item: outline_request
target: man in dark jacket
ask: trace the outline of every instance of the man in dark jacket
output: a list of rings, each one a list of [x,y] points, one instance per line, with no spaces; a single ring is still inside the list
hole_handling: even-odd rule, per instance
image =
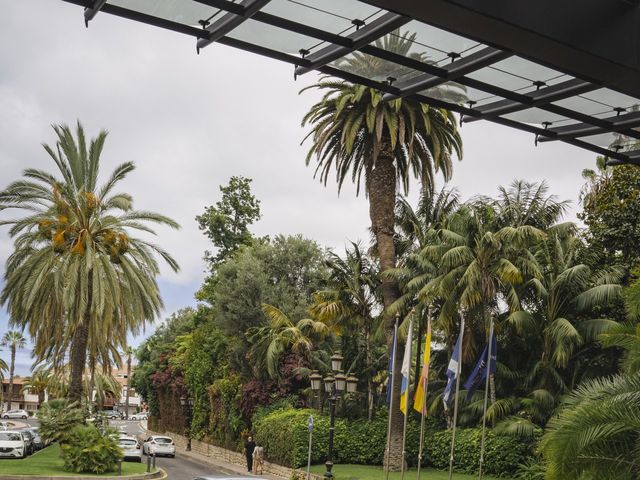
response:
[[[251,436],[249,436],[246,441],[244,447],[244,452],[246,457],[248,472],[252,474],[253,466],[253,455],[256,445]]]

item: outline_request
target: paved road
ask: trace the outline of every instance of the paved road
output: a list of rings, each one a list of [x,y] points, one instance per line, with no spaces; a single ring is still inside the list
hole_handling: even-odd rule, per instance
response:
[[[225,476],[225,473],[213,470],[211,466],[203,464],[182,456],[178,453],[175,458],[168,458],[158,457],[156,461],[157,466],[167,471],[170,480],[191,480],[198,476],[203,475]],[[119,429],[124,428],[128,434],[141,438],[145,436],[145,431],[137,421],[111,421],[110,424],[114,427]],[[143,461],[146,461],[146,457],[143,457]]]

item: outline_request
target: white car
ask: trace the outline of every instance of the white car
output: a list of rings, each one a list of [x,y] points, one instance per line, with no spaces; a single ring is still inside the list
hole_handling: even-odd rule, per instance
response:
[[[143,461],[142,460],[142,449],[139,442],[135,437],[126,435],[121,435],[118,440],[118,445],[122,448],[124,455],[124,460],[131,460],[139,462]]]
[[[20,409],[18,410],[9,410],[5,412],[2,414],[2,418],[7,419],[12,418],[16,418],[27,419],[29,415],[27,411]]]
[[[147,455],[166,456],[175,457],[176,450],[174,442],[170,437],[162,436],[149,436],[143,444],[143,452]]]
[[[143,420],[147,420],[148,418],[148,414],[145,412],[140,412],[142,413],[137,413],[131,416],[130,419],[133,420],[139,420],[137,421]]]
[[[12,431],[0,431],[0,457],[24,458],[27,454],[26,442],[23,436],[20,432]]]

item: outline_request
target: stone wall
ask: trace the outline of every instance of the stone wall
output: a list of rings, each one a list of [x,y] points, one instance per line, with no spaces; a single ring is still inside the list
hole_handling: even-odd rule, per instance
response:
[[[191,440],[191,454],[197,456],[203,457],[202,460],[215,464],[219,462],[233,465],[243,470],[246,469],[246,460],[244,454],[213,445],[199,440]],[[293,478],[294,469],[289,468],[278,464],[264,461],[263,474],[268,474],[287,479]],[[159,433],[149,431],[149,435],[170,435],[173,439],[177,449],[185,452],[188,441],[186,437],[170,432]],[[302,470],[296,470],[298,478],[306,479],[306,469]],[[323,475],[310,474],[311,480],[324,480]],[[224,464],[219,466],[224,468]]]

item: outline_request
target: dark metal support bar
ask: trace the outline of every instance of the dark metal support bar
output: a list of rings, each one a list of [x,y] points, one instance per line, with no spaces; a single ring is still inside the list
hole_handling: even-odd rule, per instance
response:
[[[243,13],[239,15],[232,13],[226,13],[222,18],[205,28],[208,33],[207,37],[199,39],[196,47],[198,52],[203,48],[217,41],[223,37],[251,17],[267,4],[271,0],[243,0],[240,4],[243,8]]]
[[[330,45],[306,57],[311,61],[311,67],[298,67],[295,71],[295,75],[301,75],[330,63],[370,43],[392,31],[408,23],[411,19],[408,17],[392,13],[387,13],[382,16],[371,23],[364,26],[348,36],[353,43],[351,47],[347,47],[336,45]]]
[[[107,0],[94,0],[91,7],[85,7],[84,14],[85,24],[88,28],[88,23],[92,20],[103,7],[106,4]]]
[[[455,80],[467,74],[488,66],[512,56],[512,53],[496,49],[492,47],[487,47],[482,50],[471,54],[468,56],[455,61],[443,68],[445,75],[434,75],[430,73],[425,73],[419,76],[400,82],[396,84],[400,91],[400,96],[405,96]],[[394,96],[389,94],[384,96],[383,101],[393,100]]]
[[[548,104],[552,102],[564,99],[598,89],[600,87],[589,82],[577,79],[572,79],[561,83],[547,87],[523,96],[527,99],[524,103],[510,100],[502,100],[486,105],[479,107],[481,114],[480,118],[485,119],[492,118],[503,115],[516,112],[530,108]]]
[[[555,140],[559,140],[567,138],[575,138],[593,135],[610,132],[624,132],[627,129],[640,127],[640,112],[633,112],[628,114],[605,118],[601,120],[610,124],[608,128],[599,127],[589,123],[580,123],[549,129],[556,134],[552,137],[543,137],[539,138],[540,143]]]

